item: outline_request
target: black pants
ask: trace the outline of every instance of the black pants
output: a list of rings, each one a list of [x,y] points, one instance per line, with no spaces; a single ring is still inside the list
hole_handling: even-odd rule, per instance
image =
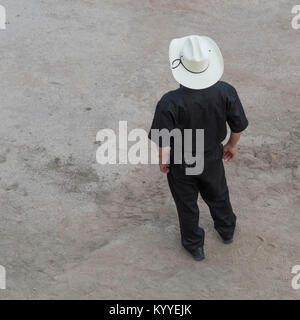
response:
[[[202,174],[195,176],[185,175],[185,169],[183,165],[171,165],[171,169],[167,176],[170,189],[176,205],[178,213],[182,243],[183,247],[190,251],[192,251],[204,244],[205,231],[198,225],[199,221],[199,210],[197,202],[199,192],[206,203],[209,207],[211,215],[214,221],[214,227],[223,239],[230,239],[233,235],[236,223],[236,217],[232,210],[229,195],[222,158],[222,145],[216,150],[205,155],[204,168]]]

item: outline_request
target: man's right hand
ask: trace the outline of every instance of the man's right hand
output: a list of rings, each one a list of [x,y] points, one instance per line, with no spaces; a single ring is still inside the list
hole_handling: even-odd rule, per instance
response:
[[[229,138],[228,142],[224,145],[223,150],[223,159],[228,161],[232,161],[234,159],[236,152],[236,146],[239,140],[242,133],[242,132],[237,133],[231,132],[230,138]]]
[[[230,161],[232,161],[234,159],[236,151],[235,147],[231,146],[230,144],[226,144],[223,148],[223,160]]]

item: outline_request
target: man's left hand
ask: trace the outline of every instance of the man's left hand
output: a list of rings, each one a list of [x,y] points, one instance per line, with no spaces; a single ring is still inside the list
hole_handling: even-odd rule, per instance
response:
[[[170,167],[169,164],[159,164],[160,170],[161,172],[165,174],[169,172],[170,171]]]

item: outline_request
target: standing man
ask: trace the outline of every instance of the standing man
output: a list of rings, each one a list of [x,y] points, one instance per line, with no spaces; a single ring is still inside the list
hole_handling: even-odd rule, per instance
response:
[[[204,259],[204,242],[205,232],[199,225],[199,210],[197,202],[199,192],[206,203],[209,207],[211,215],[214,221],[214,226],[224,243],[232,243],[236,222],[236,217],[231,206],[222,158],[230,162],[234,157],[236,152],[236,147],[242,131],[246,129],[248,122],[238,95],[234,87],[225,82],[219,81],[224,71],[223,57],[217,44],[210,37],[193,35],[177,39],[171,41],[169,51],[170,66],[175,80],[180,84],[179,88],[163,95],[157,105],[151,129],[166,129],[170,131],[177,129],[181,130],[183,142],[185,129],[191,129],[194,137],[197,129],[204,129],[204,168],[201,174],[193,175],[187,175],[185,169],[191,165],[183,161],[182,165],[174,163],[174,145],[176,141],[172,140],[165,144],[160,140],[154,139],[150,129],[149,138],[159,145],[160,161],[160,171],[167,174],[169,186],[177,208],[179,220],[182,246],[189,251],[194,258],[199,261]],[[222,142],[226,137],[227,132],[226,122],[232,131],[228,141],[223,147]],[[169,162],[162,161],[168,151]],[[195,155],[195,144],[193,140],[192,151]]]

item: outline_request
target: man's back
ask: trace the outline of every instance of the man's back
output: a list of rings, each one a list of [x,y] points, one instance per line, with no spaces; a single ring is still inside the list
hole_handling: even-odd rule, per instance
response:
[[[193,151],[195,151],[195,133],[196,129],[204,129],[204,151],[207,152],[216,148],[226,137],[227,131],[226,122],[228,122],[232,132],[241,132],[247,127],[248,122],[245,116],[244,111],[239,98],[235,89],[227,83],[222,81],[219,81],[209,88],[197,90],[188,88],[181,86],[177,89],[166,93],[157,104],[156,115],[153,120],[152,129],[161,129],[166,128],[171,131],[175,128],[179,128],[182,132],[184,138],[184,129],[192,129],[193,133]]]

